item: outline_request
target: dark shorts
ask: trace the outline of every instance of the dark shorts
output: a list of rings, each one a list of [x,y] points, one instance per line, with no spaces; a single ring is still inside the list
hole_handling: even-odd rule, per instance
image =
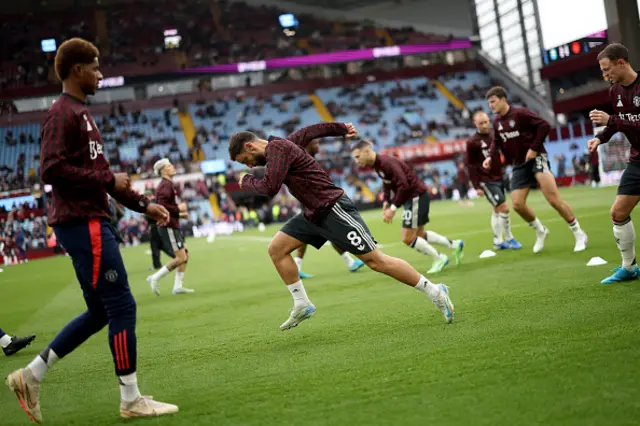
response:
[[[547,154],[543,153],[538,155],[534,160],[531,160],[521,165],[514,166],[512,170],[511,181],[511,190],[530,188],[534,188],[538,185],[535,176],[538,173],[550,173],[550,164],[547,157]]]
[[[628,163],[621,176],[618,188],[617,195],[640,195],[640,164],[636,163]]]
[[[157,226],[157,230],[160,238],[161,244],[161,249],[167,254],[171,257],[175,257],[175,252],[185,248],[184,241],[184,237],[181,231],[178,229]]]
[[[414,229],[426,225],[429,221],[430,198],[428,192],[422,194],[404,203],[404,210],[402,220],[402,227],[408,229]]]
[[[484,192],[485,196],[492,206],[496,207],[502,204],[506,201],[505,189],[503,181],[497,181],[493,182],[480,183],[481,188]]]
[[[367,254],[376,248],[376,242],[352,201],[344,194],[333,207],[327,216],[318,223],[309,222],[301,213],[295,216],[285,223],[280,231],[304,243],[320,249],[328,240],[339,248],[355,255]]]

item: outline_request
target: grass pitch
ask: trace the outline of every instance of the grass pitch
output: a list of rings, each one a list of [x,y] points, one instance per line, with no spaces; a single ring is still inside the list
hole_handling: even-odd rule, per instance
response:
[[[144,281],[150,261],[146,246],[122,250],[138,306],[139,383],[143,393],[181,406],[179,415],[140,422],[162,425],[551,425],[636,425],[640,418],[640,282],[602,287],[599,282],[619,261],[608,212],[615,195],[613,188],[561,190],[589,236],[588,251],[574,255],[571,230],[536,192],[530,202],[551,233],[543,254],[531,254],[535,233],[513,214],[514,235],[525,247],[520,251],[499,252],[495,258],[478,259],[479,252],[491,248],[490,207],[483,198],[469,208],[450,202],[433,202],[430,229],[466,242],[466,255],[460,267],[452,265],[431,280],[448,284],[457,311],[455,324],[446,325],[441,315],[422,294],[366,269],[351,275],[331,247],[308,251],[303,269],[316,276],[304,283],[319,312],[313,319],[286,333],[277,329],[293,303],[266,255],[267,240],[279,228],[269,227],[266,233],[251,232],[217,239],[212,245],[203,240],[189,240],[191,257],[184,285],[197,290],[196,295],[171,296],[173,276],[162,281],[161,298],[153,295]],[[59,257],[6,268],[0,276],[0,326],[14,334],[38,333],[35,344],[15,356],[0,359],[1,376],[29,362],[68,320],[83,311],[84,305],[69,258]],[[42,406],[45,422],[50,425],[122,425],[118,415],[119,394],[104,330],[56,365],[42,384]],[[399,243],[400,223],[383,225],[379,210],[363,214],[384,252],[406,259],[424,273],[431,261]],[[5,426],[29,423],[12,393],[0,388],[0,424]],[[587,260],[598,255],[611,262],[604,267],[585,267]]]

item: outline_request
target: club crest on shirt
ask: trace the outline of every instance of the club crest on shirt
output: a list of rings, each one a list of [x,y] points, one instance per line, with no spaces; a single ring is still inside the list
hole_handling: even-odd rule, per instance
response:
[[[510,120],[509,122],[509,126],[512,128],[514,128],[515,124],[515,120]]]
[[[640,107],[640,96],[635,96],[633,99],[633,103],[635,107]]]

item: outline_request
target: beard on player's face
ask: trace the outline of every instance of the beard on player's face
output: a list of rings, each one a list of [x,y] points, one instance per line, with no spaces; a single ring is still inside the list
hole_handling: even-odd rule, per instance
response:
[[[253,154],[253,165],[256,166],[265,166],[267,163],[266,157],[264,154],[260,154],[256,153],[257,154]]]

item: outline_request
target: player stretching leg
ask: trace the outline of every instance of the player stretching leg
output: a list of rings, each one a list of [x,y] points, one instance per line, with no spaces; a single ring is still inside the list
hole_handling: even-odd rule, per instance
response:
[[[151,397],[142,396],[138,388],[136,374],[137,351],[136,344],[136,303],[131,293],[117,238],[110,220],[108,193],[126,207],[149,215],[165,225],[169,219],[168,211],[131,190],[129,177],[124,173],[112,173],[104,155],[101,135],[85,104],[87,95],[95,93],[102,76],[99,70],[97,48],[85,40],[74,38],[63,43],[55,55],[55,72],[63,84],[63,93],[49,109],[41,131],[41,175],[43,182],[53,186],[52,205],[49,211],[48,223],[53,227],[58,240],[70,256],[88,309],[67,324],[44,350],[29,365],[10,374],[6,380],[7,385],[18,397],[20,404],[31,420],[38,422],[42,421],[39,396],[40,384],[49,368],[107,325],[109,330],[108,339],[120,388],[120,413],[123,418],[155,416],[178,412],[178,406],[154,401]]]
[[[18,337],[7,334],[0,328],[0,347],[2,347],[5,356],[10,356],[14,354],[23,349],[33,342],[37,335],[31,335],[24,337]]]
[[[337,136],[345,136],[347,130],[339,127],[331,128],[326,126],[326,129],[330,129],[330,133],[314,135],[316,134],[309,134],[302,140],[300,145],[305,148],[310,155],[315,158],[319,151],[320,139],[322,137]],[[356,272],[364,266],[364,262],[359,259],[355,258],[349,253],[332,244],[333,247],[338,253],[345,263],[350,272]],[[299,277],[302,279],[308,279],[313,277],[312,275],[304,273],[302,270],[302,264],[307,246],[303,244],[297,251],[294,259],[299,271]],[[347,128],[353,128],[353,124],[347,124]],[[310,140],[307,138],[313,135],[315,138]]]
[[[561,198],[554,177],[549,168],[549,164],[543,143],[550,130],[549,124],[527,108],[509,106],[507,99],[507,91],[501,87],[493,87],[488,92],[486,97],[490,107],[496,114],[493,126],[494,130],[489,157],[485,159],[483,166],[488,169],[492,166],[492,158],[501,150],[507,163],[513,165],[511,184],[513,209],[536,231],[536,241],[533,248],[533,253],[539,253],[544,248],[544,244],[549,232],[526,202],[530,189],[538,184],[547,201],[567,222],[575,238],[574,253],[586,250],[587,235],[581,228],[569,205]]]
[[[290,193],[301,202],[304,211],[287,222],[271,241],[268,251],[274,265],[293,297],[294,305],[289,318],[280,326],[281,330],[286,330],[313,316],[317,310],[308,298],[291,253],[304,244],[309,244],[319,249],[328,240],[344,250],[352,253],[365,262],[371,269],[388,275],[426,294],[441,312],[449,323],[453,321],[454,310],[445,285],[432,283],[403,260],[384,255],[379,249],[355,206],[342,189],[335,186],[328,175],[308,153],[298,145],[305,139],[304,134],[324,133],[327,128],[341,127],[349,137],[357,135],[352,126],[347,130],[346,124],[327,123],[305,128],[285,138],[270,137],[268,141],[260,139],[251,132],[240,132],[232,135],[229,147],[230,158],[249,167],[267,166],[265,175],[261,180],[250,174],[245,175],[240,182],[241,187],[269,197],[275,196],[283,184],[287,185]]]
[[[425,231],[424,227],[429,221],[430,198],[425,184],[417,176],[414,170],[402,161],[393,157],[376,153],[369,141],[364,140],[353,146],[352,155],[357,164],[364,167],[373,167],[383,181],[384,196],[383,213],[383,221],[390,224],[398,207],[404,206],[402,225],[402,241],[408,246],[423,254],[431,256],[434,261],[427,274],[440,272],[449,264],[449,258],[435,249],[432,244],[441,245],[453,250],[454,259],[458,265],[463,257],[464,244],[462,240],[451,240],[432,231]],[[395,194],[391,202],[391,192]]]
[[[486,169],[482,166],[485,159],[489,157],[489,147],[491,143],[491,124],[488,115],[482,111],[477,111],[473,117],[473,123],[477,129],[477,133],[466,142],[465,163],[470,180],[479,196],[485,195],[492,207],[491,227],[494,235],[493,243],[495,249],[521,249],[521,244],[512,236],[508,204],[506,202],[505,190],[503,180],[503,171],[500,156],[496,153],[492,159],[490,169]]]
[[[178,205],[176,192],[172,180],[176,173],[175,168],[168,159],[164,158],[154,163],[154,173],[162,178],[155,192],[156,202],[166,208],[170,215],[170,220],[167,226],[156,225],[163,249],[172,259],[169,263],[147,278],[148,283],[155,294],[159,296],[159,280],[175,269],[176,271],[173,291],[173,295],[191,293],[195,291],[182,286],[188,260],[188,252],[184,243],[184,237],[180,229],[179,221],[180,217],[188,217],[187,208],[185,202]]]
[[[601,283],[607,284],[636,279],[640,276],[640,269],[636,263],[635,250],[635,230],[630,215],[640,200],[640,83],[637,72],[630,65],[628,51],[625,46],[615,43],[607,46],[598,56],[599,64],[604,76],[608,78],[613,84],[610,90],[610,97],[615,114],[611,116],[604,112],[596,110],[590,112],[589,118],[599,126],[607,126],[596,137],[588,142],[589,150],[593,153],[600,144],[607,143],[615,133],[622,132],[627,138],[631,145],[631,153],[629,161],[621,177],[615,201],[611,209],[611,215],[613,222],[613,234],[622,258],[622,266],[617,268],[611,276],[604,279]]]

